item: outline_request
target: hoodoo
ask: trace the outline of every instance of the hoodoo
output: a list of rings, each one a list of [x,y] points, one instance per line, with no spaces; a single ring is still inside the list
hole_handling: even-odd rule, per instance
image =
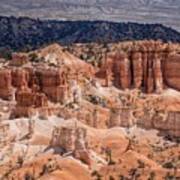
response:
[[[170,45],[152,41],[152,42],[144,41],[146,42],[137,43],[133,45],[129,45],[129,50],[126,52],[121,52],[118,48],[115,53],[110,53],[105,61],[102,66],[98,75],[107,79],[112,79],[113,85],[121,89],[129,89],[136,88],[140,89],[144,92],[149,93],[160,93],[166,87],[173,88],[179,90],[179,83],[178,79],[180,75],[177,69],[178,69],[180,65],[179,56],[178,52],[174,52]],[[109,78],[110,74],[114,78]],[[108,74],[106,72],[108,68]]]

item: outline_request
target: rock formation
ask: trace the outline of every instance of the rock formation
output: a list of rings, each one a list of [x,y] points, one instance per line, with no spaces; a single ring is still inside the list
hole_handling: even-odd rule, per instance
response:
[[[160,112],[158,115],[154,116],[152,121],[155,129],[160,129],[158,130],[164,131],[164,132],[174,136],[179,136],[180,128],[180,122],[179,120],[180,116],[180,112],[170,112],[166,113],[164,112],[161,114]]]
[[[11,100],[13,96],[12,81],[11,71],[6,69],[1,69],[0,72],[0,98],[7,100]]]
[[[167,179],[171,177],[180,177],[179,152],[180,118],[179,65],[179,56],[180,48],[176,50],[177,45],[148,41],[142,42],[130,42],[111,45],[110,54],[104,58],[100,65],[94,67],[71,55],[56,44],[42,49],[25,54],[16,54],[11,62],[2,61],[0,71],[0,179],[50,179],[72,179],[76,180],[97,179],[138,179]]]
[[[76,123],[74,127],[59,127],[61,128],[56,127],[54,128],[51,141],[50,146],[60,147],[62,149],[62,153],[69,154],[73,154],[74,157],[81,160],[82,161],[89,165],[91,165],[91,161],[90,154],[88,150],[87,133],[86,129],[80,127],[76,127]]]
[[[112,109],[111,114],[109,121],[109,127],[116,127],[120,126],[125,127],[131,127],[137,124],[136,123],[134,120],[136,118],[134,118],[132,113],[133,113],[132,109],[128,107],[119,107],[121,108],[116,108]]]
[[[0,148],[2,145],[2,147],[7,145],[10,141],[10,138],[8,134],[9,128],[9,124],[6,124],[0,123]]]
[[[52,134],[51,145],[52,146],[58,146],[62,148],[65,152],[69,152],[85,150],[87,149],[86,138],[86,133],[85,129],[80,128],[75,126],[73,127],[59,127],[61,128],[55,127]]]
[[[36,109],[41,108],[48,108],[48,100],[46,96],[44,94],[36,92],[32,92],[31,89],[25,88],[21,88],[21,89],[17,91],[16,96],[16,101],[17,103],[15,109],[13,110],[11,118],[24,117],[30,117],[36,114]],[[48,113],[47,114],[48,116]]]
[[[16,67],[20,66],[19,67],[24,65],[28,63],[28,61],[29,63],[27,54],[23,53],[13,53],[12,55],[12,59],[9,63],[10,66],[18,66]]]
[[[11,118],[24,117],[30,117],[38,114],[45,117],[58,114],[61,117],[66,119],[75,117],[83,123],[95,128],[104,128],[117,126],[130,127],[136,124],[144,127],[161,129],[160,126],[153,123],[153,119],[158,118],[157,108],[153,107],[148,107],[147,102],[142,103],[139,109],[139,101],[144,99],[139,95],[143,92],[150,94],[154,93],[161,95],[165,89],[172,88],[179,91],[179,58],[177,46],[170,44],[164,44],[160,42],[150,41],[142,41],[133,43],[125,44],[125,47],[118,47],[107,55],[102,63],[101,67],[96,69],[90,65],[73,56],[57,44],[52,45],[43,49],[27,54],[13,54],[13,62],[1,68],[0,73],[0,98],[7,100],[15,99],[16,104],[12,109]],[[125,94],[116,96],[115,100],[112,101],[113,91],[113,85],[119,89],[124,90]],[[97,86],[95,82],[101,83],[106,86],[112,88],[111,96],[107,96],[108,92],[100,86]],[[34,52],[39,60],[31,63],[29,56],[31,56]],[[167,110],[168,113],[178,113],[178,107],[174,110]],[[140,89],[137,92],[126,89]],[[166,124],[169,128],[170,133],[174,128],[170,127]],[[174,118],[173,122],[178,122],[177,118]],[[17,61],[21,64],[12,64]],[[95,70],[97,70],[96,76],[94,76]],[[179,134],[178,131],[174,134]],[[27,61],[26,64],[22,62]],[[148,97],[148,95],[143,96]]]
[[[74,128],[68,128],[64,127],[60,128],[61,129],[55,127],[55,129],[53,131],[51,143],[51,146],[58,146],[62,148],[65,152],[71,152],[75,150],[76,133],[76,129]]]
[[[96,77],[104,78],[106,82],[107,80],[112,81],[115,86],[121,89],[126,89],[137,88],[142,90],[148,93],[152,93],[156,92],[159,93],[166,87],[171,87],[179,90],[179,74],[178,70],[179,64],[179,54],[174,54],[173,50],[170,45],[165,45],[159,42],[149,41],[145,42],[137,43],[130,45],[130,50],[123,52],[117,48],[117,52],[109,54],[106,59]],[[113,78],[109,77],[111,73]],[[107,85],[110,83],[106,83]]]
[[[164,74],[166,85],[170,87],[175,89],[180,90],[180,71],[179,73],[180,65],[180,55],[178,54],[170,54],[166,60],[165,60],[164,64],[163,68],[164,66]]]
[[[59,102],[63,103],[66,100],[67,96],[68,87],[67,84],[67,78],[65,72],[64,72],[60,70],[53,69],[49,70],[41,70],[36,72],[37,75],[39,79],[38,78],[40,85],[39,83],[41,90],[42,88],[42,92],[46,94],[51,101],[55,102]]]
[[[15,88],[28,87],[29,79],[30,78],[29,75],[28,71],[24,70],[26,69],[20,68],[16,68],[11,70],[12,76],[11,74],[12,80],[12,86],[17,87]]]
[[[44,113],[49,115],[56,109],[51,103],[51,107],[48,106],[48,101],[52,103],[59,103],[64,104],[72,102],[73,103],[80,103],[82,94],[81,93],[81,88],[78,83],[84,79],[93,77],[94,70],[92,66],[73,56],[67,52],[63,52],[63,48],[56,44],[43,49],[41,51],[35,52],[29,54],[17,53],[13,54],[12,60],[8,64],[8,68],[2,66],[0,73],[0,98],[7,100],[13,99],[17,102],[16,106],[11,114],[11,117],[29,117],[37,113]],[[36,58],[46,62],[42,62],[36,61],[31,62],[31,57],[33,53]],[[57,63],[52,65],[51,60],[53,59]],[[73,86],[70,82],[76,82]]]

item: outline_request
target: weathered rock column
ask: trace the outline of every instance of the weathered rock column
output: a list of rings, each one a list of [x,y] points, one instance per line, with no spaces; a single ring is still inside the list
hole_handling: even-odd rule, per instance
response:
[[[76,133],[76,130],[73,128],[63,127],[60,129],[59,142],[60,147],[61,147],[67,152],[76,150],[75,149]]]
[[[125,53],[121,53],[121,51],[116,57],[115,55],[115,60],[113,69],[114,77],[115,86],[119,87],[123,89],[125,89],[130,88],[131,84],[131,78],[130,65],[130,61]]]
[[[12,72],[12,85],[17,88],[21,88],[22,86],[27,87],[28,87],[29,78],[29,74],[27,70],[26,72],[26,70],[17,68],[18,69],[14,69]]]
[[[139,52],[132,52],[132,58],[131,56],[132,60],[131,59],[132,63],[133,72],[132,77],[133,75],[132,79],[133,77],[133,84],[134,88],[141,88],[143,80],[143,69],[142,58],[142,54]]]
[[[12,100],[13,96],[13,92],[12,81],[11,71],[9,70],[1,69],[0,72],[0,98],[7,100]]]
[[[109,126],[108,124],[109,128],[119,126],[120,124],[121,108],[112,108],[110,113]]]
[[[163,79],[161,65],[161,61],[157,54],[155,54],[153,65],[155,84],[155,90],[157,93],[161,93],[163,89]]]
[[[154,82],[153,73],[153,69],[151,68],[149,68],[148,71],[147,81],[146,90],[147,93],[152,93],[154,90]]]
[[[77,128],[76,131],[76,135],[75,146],[75,150],[86,150],[87,148],[87,144],[86,139],[87,133],[85,129],[81,128]]]
[[[120,122],[120,126],[127,127],[133,127],[131,126],[135,125],[134,118],[132,114],[132,109],[128,107],[123,107],[122,109],[121,107]]]

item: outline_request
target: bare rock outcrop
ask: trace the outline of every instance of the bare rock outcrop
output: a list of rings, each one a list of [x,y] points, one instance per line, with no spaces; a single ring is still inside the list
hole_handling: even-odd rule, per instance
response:
[[[94,75],[95,69],[90,64],[86,63],[75,57],[56,44],[34,52],[40,60],[31,62],[30,58],[25,66],[24,62],[28,59],[28,55],[20,54],[15,54],[12,61],[23,61],[19,64],[3,65],[0,71],[0,98],[7,100],[14,100],[11,114],[11,118],[28,117],[35,115],[46,117],[52,115],[57,115],[65,119],[76,118],[83,123],[91,127],[98,128],[107,128],[117,126],[129,127],[136,125],[148,128],[154,128],[171,132],[178,136],[180,131],[174,126],[179,126],[178,116],[179,110],[177,106],[174,110],[169,108],[166,112],[170,114],[176,113],[176,116],[170,115],[162,120],[153,95],[161,96],[165,89],[172,88],[179,91],[179,83],[180,75],[178,70],[180,65],[178,51],[174,51],[172,44],[164,44],[160,42],[150,41],[129,43],[125,49],[121,47],[106,56],[101,66],[97,71],[96,78]],[[103,88],[100,84],[102,81],[109,88]],[[162,102],[162,109],[166,110],[166,106]],[[120,91],[112,87],[114,86],[124,91]],[[180,102],[175,100],[176,106]],[[167,100],[166,105],[171,101]],[[132,91],[128,89],[136,89]],[[150,97],[149,101],[146,97]],[[170,123],[174,123],[173,127]]]
[[[62,103],[66,100],[67,96],[68,87],[67,82],[67,77],[64,71],[58,70],[53,69],[51,70],[41,70],[36,72],[37,75],[39,79],[39,84],[42,91],[43,92],[47,95],[50,100],[54,102],[62,102]]]
[[[29,79],[30,78],[29,75],[28,71],[24,70],[26,69],[20,68],[16,68],[11,70],[12,76],[11,74],[12,80],[12,86],[17,87],[15,88],[28,87]]]
[[[164,71],[166,84],[170,87],[177,90],[180,90],[180,70],[179,72],[180,66],[180,55],[178,54],[171,54],[173,55],[169,55],[167,59],[165,60],[164,65]]]
[[[111,53],[106,57],[104,62],[101,67],[99,72],[97,73],[97,77],[102,78],[107,82],[106,85],[112,84],[121,89],[126,89],[137,88],[142,90],[147,93],[153,93],[155,92],[160,93],[166,87],[170,87],[179,90],[179,83],[180,85],[179,78],[180,74],[178,70],[179,66],[180,66],[179,55],[174,51],[173,47],[169,44],[164,44],[160,42],[148,41],[143,41],[145,42],[136,43],[132,45],[129,45],[129,50],[124,51],[117,49],[115,53]],[[108,82],[111,81],[112,83]]]
[[[16,101],[17,103],[14,109],[11,114],[11,118],[24,117],[30,117],[34,115],[36,115],[38,109],[43,108],[48,108],[48,100],[46,96],[42,93],[35,92],[31,92],[33,91],[27,87],[23,87],[17,91],[16,94]]]
[[[152,121],[153,121],[154,128],[166,132],[166,134],[169,134],[173,136],[179,137],[180,135],[180,112],[168,112],[170,113],[166,113],[160,114],[159,112],[159,115],[155,116],[154,117]]]
[[[23,53],[13,53],[12,55],[12,59],[9,63],[10,66],[15,66],[20,67],[28,63],[29,61],[27,54]]]
[[[11,100],[13,96],[13,92],[12,81],[11,71],[7,69],[1,69],[0,72],[0,98],[7,100]]]
[[[7,100],[13,99],[17,102],[13,112],[11,113],[13,117],[28,117],[33,115],[37,112],[46,113],[44,114],[48,115],[54,112],[52,103],[57,103],[64,104],[72,102],[75,103],[80,103],[82,94],[81,91],[81,87],[79,86],[79,82],[87,78],[89,79],[93,77],[94,73],[94,68],[90,64],[86,63],[72,55],[66,51],[64,51],[62,47],[56,44],[54,44],[38,51],[35,51],[28,54],[22,53],[14,53],[11,61],[1,68],[0,73],[0,98]],[[72,88],[71,81],[76,82]],[[48,101],[51,102],[51,107],[48,107]],[[32,57],[36,58],[36,62],[33,58]]]
[[[59,127],[61,128],[56,127],[54,128],[50,145],[53,146],[57,147],[57,146],[61,148],[63,153],[72,153],[76,158],[81,160],[89,165],[91,164],[91,159],[88,150],[87,136],[87,132],[86,129],[80,127],[76,127],[76,125],[73,127]]]

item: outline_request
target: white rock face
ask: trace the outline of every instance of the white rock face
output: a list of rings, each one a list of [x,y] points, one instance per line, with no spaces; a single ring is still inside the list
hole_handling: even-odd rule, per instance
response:
[[[70,92],[71,99],[73,103],[77,103],[77,104],[81,103],[82,97],[82,92],[80,87],[77,83],[77,82],[73,80],[74,81],[71,81],[70,85],[71,83],[70,87],[71,85]]]
[[[57,66],[58,62],[57,63],[57,58],[56,54],[50,53],[52,54],[48,54],[45,58],[45,62],[47,62],[47,63],[52,65]]]

